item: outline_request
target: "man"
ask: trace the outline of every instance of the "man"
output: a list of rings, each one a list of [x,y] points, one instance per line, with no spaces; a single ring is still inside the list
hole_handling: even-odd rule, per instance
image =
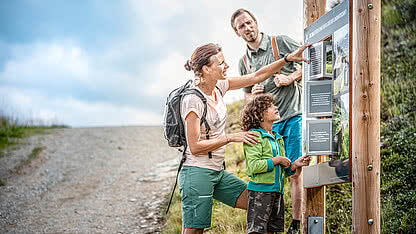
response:
[[[274,103],[277,107],[281,115],[281,119],[273,124],[273,130],[283,136],[287,157],[293,162],[302,155],[302,127],[301,104],[302,88],[298,82],[302,77],[302,73],[301,68],[297,69],[294,63],[289,63],[282,68],[280,74],[275,74],[262,83],[244,89],[246,99],[248,99],[253,95],[264,93],[271,93],[275,98]],[[243,75],[256,71],[262,67],[276,60],[274,53],[276,51],[272,44],[272,37],[263,33],[259,33],[257,21],[253,14],[244,9],[239,9],[233,13],[231,20],[231,25],[237,35],[243,39],[247,44],[247,48],[244,56],[240,59],[239,68],[240,74]],[[293,217],[292,223],[288,230],[288,233],[300,233],[301,208],[303,187],[303,180],[301,172],[301,168],[299,168],[294,176],[290,176]],[[300,45],[290,38],[286,36],[278,36],[276,39],[279,58],[283,58],[287,54],[297,49]]]

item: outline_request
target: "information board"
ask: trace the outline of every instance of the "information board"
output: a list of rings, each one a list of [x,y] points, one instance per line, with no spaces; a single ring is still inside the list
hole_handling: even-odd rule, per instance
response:
[[[350,153],[350,57],[351,34],[350,29],[350,2],[345,0],[321,17],[304,30],[304,43],[312,43],[312,47],[304,51],[304,56],[312,62],[303,66],[304,107],[303,114],[303,141],[304,145],[303,154],[307,155],[320,156],[324,155],[329,156],[329,161],[324,163],[309,166],[304,168],[305,188],[344,182],[350,180],[350,170],[349,165]]]

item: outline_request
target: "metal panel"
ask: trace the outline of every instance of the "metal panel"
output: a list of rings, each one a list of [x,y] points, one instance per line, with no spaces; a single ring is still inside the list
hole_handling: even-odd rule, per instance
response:
[[[306,155],[332,155],[332,119],[321,119],[319,120],[306,120]]]
[[[333,83],[332,81],[312,81],[310,82],[306,82],[306,113],[307,117],[321,117],[325,116],[328,117],[332,116],[333,98],[333,93],[332,89]]]
[[[320,186],[319,179],[319,171],[318,164],[314,165],[303,167],[302,172],[303,170],[303,180],[304,188],[312,188]]]
[[[332,78],[333,76],[332,70],[333,64],[333,48],[332,41],[322,41],[312,45],[309,49],[309,58],[310,62],[309,69],[309,75],[308,80],[324,78]]]
[[[312,46],[309,49],[310,67],[309,65],[310,71],[310,79],[319,78],[321,78],[323,74],[322,73],[323,67],[322,69],[323,63],[322,64],[323,58],[323,42],[320,42]]]
[[[304,188],[310,188],[317,187],[327,185],[349,182],[350,180],[349,176],[350,172],[349,163],[349,158],[344,160],[331,160],[331,161],[318,164],[306,167],[303,168],[303,172]]]
[[[323,234],[324,232],[324,218],[319,216],[311,216],[309,217],[308,218],[308,234]]]

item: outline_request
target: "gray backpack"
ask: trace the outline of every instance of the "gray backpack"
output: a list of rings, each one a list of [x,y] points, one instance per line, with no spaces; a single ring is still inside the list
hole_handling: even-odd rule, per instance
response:
[[[181,116],[181,107],[182,101],[185,96],[190,94],[194,94],[199,97],[202,101],[204,105],[204,109],[203,114],[201,118],[201,126],[204,122],[206,129],[207,139],[209,139],[208,133],[210,128],[205,118],[207,111],[207,101],[203,94],[198,90],[192,87],[192,80],[189,80],[183,85],[175,89],[169,93],[165,106],[164,119],[163,123],[164,131],[164,135],[170,147],[184,147],[182,152],[185,152],[187,145],[184,123]]]

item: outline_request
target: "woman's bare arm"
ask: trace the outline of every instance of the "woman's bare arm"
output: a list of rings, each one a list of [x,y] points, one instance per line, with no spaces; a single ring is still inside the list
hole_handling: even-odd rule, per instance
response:
[[[229,81],[230,90],[238,89],[254,85],[261,82],[265,80],[276,72],[286,64],[285,60],[286,59],[282,58],[274,62],[263,67],[259,70],[254,73],[252,73],[239,77],[233,77],[227,78]],[[301,57],[303,52],[307,47],[311,46],[311,44],[307,44],[298,48],[298,49],[291,53],[286,57],[288,61],[298,62],[303,61],[308,62],[307,60]]]
[[[248,144],[255,144],[258,142],[256,133],[251,131],[235,133],[226,135],[220,137],[207,140],[201,140],[200,135],[200,120],[198,116],[194,112],[190,112],[186,117],[185,120],[187,124],[186,134],[190,150],[193,155],[205,155],[209,152],[214,151],[223,146],[231,142],[244,142]]]

